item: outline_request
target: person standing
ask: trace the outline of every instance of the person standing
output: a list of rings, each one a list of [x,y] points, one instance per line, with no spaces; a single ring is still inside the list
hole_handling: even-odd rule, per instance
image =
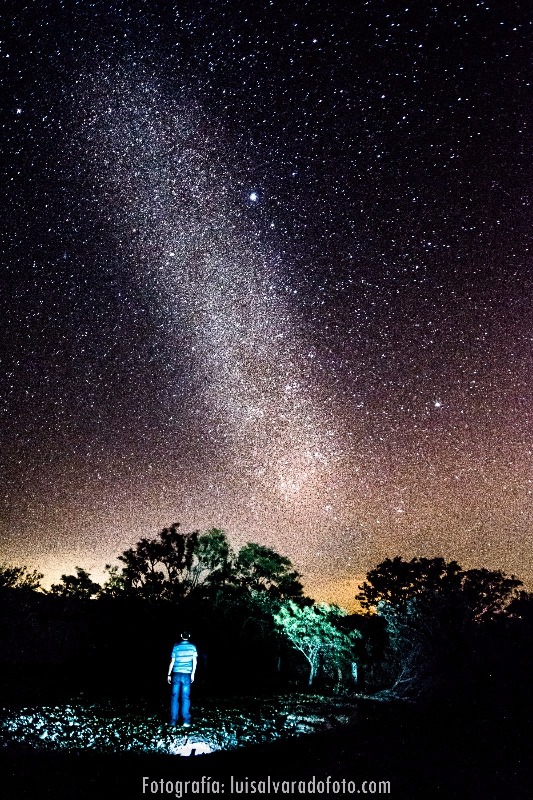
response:
[[[180,712],[184,727],[190,727],[190,690],[195,674],[197,662],[197,649],[190,641],[190,633],[184,630],[180,637],[180,642],[174,645],[168,670],[168,683],[172,685],[171,698],[171,725],[177,725]]]

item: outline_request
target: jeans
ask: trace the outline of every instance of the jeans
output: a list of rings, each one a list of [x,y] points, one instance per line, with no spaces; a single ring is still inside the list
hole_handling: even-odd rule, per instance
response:
[[[171,697],[171,724],[176,726],[179,715],[180,710],[183,723],[190,723],[190,698],[191,674],[186,673],[172,672]]]

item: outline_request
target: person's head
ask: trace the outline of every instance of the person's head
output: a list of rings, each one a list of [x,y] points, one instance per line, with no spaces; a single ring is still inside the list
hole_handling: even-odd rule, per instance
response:
[[[180,635],[181,640],[185,641],[189,641],[190,639],[190,632],[188,631],[182,631]]]

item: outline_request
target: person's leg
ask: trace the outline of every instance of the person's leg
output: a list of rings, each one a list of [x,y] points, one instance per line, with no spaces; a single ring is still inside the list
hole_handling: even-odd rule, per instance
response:
[[[191,678],[190,674],[181,674],[181,710],[183,723],[190,724],[190,696]]]
[[[172,674],[171,695],[170,725],[176,725],[178,720],[179,704],[179,697],[180,685],[179,676],[176,672]]]

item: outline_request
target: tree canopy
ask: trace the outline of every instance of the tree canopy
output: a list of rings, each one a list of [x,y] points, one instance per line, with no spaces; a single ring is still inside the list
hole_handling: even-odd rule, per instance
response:
[[[127,592],[138,594],[146,598],[163,599],[174,601],[184,597],[199,587],[221,583],[226,579],[231,555],[230,548],[225,534],[221,529],[214,528],[203,534],[196,531],[186,533],[179,530],[179,522],[163,529],[154,539],[143,538],[133,547],[123,552],[117,559],[124,565],[121,570],[108,566],[109,579],[104,587],[104,593],[114,595],[118,593]]]
[[[392,559],[386,559],[374,569],[369,571],[357,597],[364,609],[375,609],[384,603],[403,610],[410,601],[417,599],[422,602],[440,601],[455,602],[466,610],[476,619],[485,619],[502,612],[512,600],[522,583],[513,576],[506,576],[503,572],[484,569],[463,570],[456,561],[447,562],[442,558],[417,558],[407,561],[398,556]]]
[[[301,595],[303,589],[298,576],[289,559],[262,545],[251,543],[245,544],[235,556],[230,546],[224,531],[215,527],[202,534],[198,531],[186,533],[179,530],[179,522],[162,530],[155,539],[143,538],[133,547],[122,553],[117,559],[124,565],[120,571],[117,567],[107,567],[109,577],[104,587],[104,594],[115,595],[122,593],[132,593],[151,599],[176,601],[191,594],[208,593],[222,586],[228,586],[263,593],[273,598],[296,597]]]
[[[0,589],[8,589],[12,588],[19,589],[36,590],[40,588],[40,583],[44,575],[34,570],[30,570],[25,566],[14,566],[6,564],[0,564]]]
[[[513,576],[509,577],[500,571],[481,569],[463,570],[455,560],[448,563],[441,558],[413,558],[410,562],[398,557],[384,561],[368,573],[357,598],[365,608],[375,610],[385,622],[388,639],[383,668],[390,681],[393,693],[413,696],[436,691],[438,686],[447,686],[449,692],[458,675],[457,663],[467,657],[472,658],[476,647],[480,647],[486,627],[509,615],[522,582]]]
[[[253,590],[264,591],[275,598],[297,597],[301,596],[303,588],[299,580],[300,576],[293,568],[289,559],[276,553],[273,549],[254,543],[249,543],[241,548],[235,563],[236,577],[239,583]]]
[[[89,573],[80,567],[76,567],[76,575],[70,575],[62,574],[60,583],[51,585],[50,593],[60,596],[81,599],[90,599],[98,594],[101,590],[101,586],[90,578]]]

